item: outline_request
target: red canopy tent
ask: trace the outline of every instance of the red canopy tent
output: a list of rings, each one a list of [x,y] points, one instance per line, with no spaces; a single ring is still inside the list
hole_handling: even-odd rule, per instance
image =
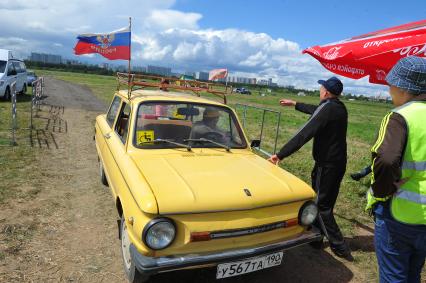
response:
[[[386,75],[398,60],[403,57],[412,56],[426,57],[426,20],[422,20],[415,22],[406,24],[358,36],[335,43],[307,48],[302,52],[309,54],[315,58],[328,70],[339,75],[355,79],[359,79],[368,75],[370,83],[382,84],[386,84],[385,79]]]

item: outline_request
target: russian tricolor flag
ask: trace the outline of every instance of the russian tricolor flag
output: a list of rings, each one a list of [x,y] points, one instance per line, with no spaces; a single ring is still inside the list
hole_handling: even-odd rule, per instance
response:
[[[130,60],[131,40],[131,34],[130,29],[131,28],[127,27],[120,30],[115,31],[108,34],[82,34],[77,37],[78,41],[74,49],[74,53],[78,55],[94,53],[98,53],[110,60],[116,60],[120,59],[125,60]]]

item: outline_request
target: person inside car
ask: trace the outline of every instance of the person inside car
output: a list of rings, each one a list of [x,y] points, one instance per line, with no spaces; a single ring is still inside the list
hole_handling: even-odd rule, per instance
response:
[[[196,139],[201,138],[211,139],[219,142],[223,141],[225,135],[221,129],[219,129],[217,125],[220,115],[219,111],[211,107],[207,107],[204,111],[202,120],[195,123],[194,124],[192,132],[192,138]]]

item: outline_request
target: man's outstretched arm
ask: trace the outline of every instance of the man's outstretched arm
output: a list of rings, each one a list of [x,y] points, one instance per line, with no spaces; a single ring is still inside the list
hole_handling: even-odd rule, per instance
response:
[[[318,107],[311,117],[299,131],[287,142],[277,154],[277,157],[281,160],[284,158],[289,156],[298,150],[306,143],[315,136],[315,134],[325,126],[328,120],[330,109],[329,101]]]
[[[280,105],[283,106],[294,106],[296,110],[297,110],[304,113],[312,115],[318,107],[317,105],[314,105],[302,103],[293,100],[287,99],[281,99],[280,101]]]
[[[297,102],[295,105],[295,109],[301,112],[312,115],[316,110],[318,107],[318,105],[314,105],[308,104]]]

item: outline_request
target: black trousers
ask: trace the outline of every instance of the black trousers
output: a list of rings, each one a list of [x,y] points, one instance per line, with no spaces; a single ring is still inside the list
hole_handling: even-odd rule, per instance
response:
[[[312,173],[312,186],[317,194],[317,203],[319,211],[329,238],[330,246],[338,246],[344,244],[344,238],[335,220],[333,210],[336,202],[340,187],[340,185],[346,170],[346,163],[341,162],[334,164],[325,164],[315,163]],[[320,223],[317,220],[316,226],[320,227]]]

